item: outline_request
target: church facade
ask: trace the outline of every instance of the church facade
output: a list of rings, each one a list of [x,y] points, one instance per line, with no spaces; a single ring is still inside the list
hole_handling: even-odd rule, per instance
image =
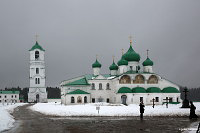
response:
[[[141,69],[140,64],[140,54],[136,53],[132,46],[132,41],[130,41],[130,46],[128,50],[124,55],[122,52],[122,57],[116,64],[113,58],[113,62],[109,68],[111,73],[107,74],[100,74],[101,66],[102,66],[98,60],[98,59],[92,64],[93,74],[88,74],[67,80],[62,81],[60,85],[61,87],[61,100],[62,104],[70,105],[77,104],[104,102],[116,104],[122,104],[126,105],[131,104],[138,104],[142,102],[146,105],[151,105],[155,102],[155,105],[160,105],[164,103],[164,102],[177,103],[181,102],[180,95],[180,90],[179,86],[153,72],[153,67],[154,63],[149,57],[147,51],[147,56],[146,60],[142,62],[143,69]]]
[[[39,45],[37,41],[36,41],[35,45],[29,50],[30,54],[30,73],[29,78],[30,82],[30,86],[28,94],[28,102],[47,102],[47,94],[45,84],[45,78],[46,80],[45,71],[45,62],[44,58],[45,50]]]

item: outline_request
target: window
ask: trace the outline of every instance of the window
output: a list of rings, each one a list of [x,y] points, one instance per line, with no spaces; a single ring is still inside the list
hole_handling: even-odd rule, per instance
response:
[[[40,78],[38,78],[38,84],[40,84]]]
[[[15,98],[17,98],[17,95],[15,95]]]
[[[179,98],[177,96],[177,102],[179,102]]]
[[[84,103],[87,103],[87,96],[85,96],[84,99]]]
[[[13,94],[11,97],[13,98]]]
[[[36,74],[39,74],[39,68],[36,68]]]
[[[159,102],[159,97],[156,97],[155,102]]]
[[[143,97],[140,97],[140,102],[143,102]]]
[[[95,90],[95,85],[96,84],[92,83],[92,90]]]
[[[4,101],[7,102],[7,100]]]
[[[109,90],[110,88],[110,84],[108,82],[106,85],[106,89]]]
[[[99,83],[99,90],[102,90],[102,83]]]
[[[109,103],[109,98],[107,98],[106,102]]]
[[[0,97],[1,99],[1,94]]]
[[[76,102],[74,101],[74,97],[71,97],[71,103],[72,103]]]
[[[35,51],[35,59],[38,60],[39,58],[39,51]]]
[[[6,98],[8,96],[5,95],[4,97]]]
[[[173,102],[173,98],[171,97],[169,97],[169,101],[170,103]]]
[[[1,99],[0,102],[1,104]]]
[[[35,78],[35,84],[40,84],[40,78]]]
[[[95,103],[95,98],[92,98],[92,103]]]

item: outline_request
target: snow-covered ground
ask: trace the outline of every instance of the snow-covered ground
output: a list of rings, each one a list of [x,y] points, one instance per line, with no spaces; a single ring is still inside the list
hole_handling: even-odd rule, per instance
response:
[[[103,103],[90,104],[80,105],[67,105],[69,106],[62,105],[58,103],[57,104],[53,103],[39,103],[30,107],[30,109],[34,110],[47,115],[62,116],[139,116],[139,105],[131,104],[133,105],[126,106],[122,105],[118,105]],[[168,108],[166,108],[166,105],[159,105],[152,108],[152,106],[145,106],[145,109],[144,116],[188,116],[190,111],[189,109],[185,109],[181,108],[181,104],[175,105],[171,104],[170,103]],[[200,115],[200,103],[194,103],[197,109],[196,110],[196,114],[199,115]],[[100,106],[99,115],[96,109],[96,108],[99,104]]]
[[[1,103],[0,106],[0,132],[7,129],[11,128],[13,126],[14,122],[15,121],[13,117],[10,113],[12,113],[16,107],[25,105],[25,103],[15,103],[17,104],[9,105],[4,105],[4,107]]]

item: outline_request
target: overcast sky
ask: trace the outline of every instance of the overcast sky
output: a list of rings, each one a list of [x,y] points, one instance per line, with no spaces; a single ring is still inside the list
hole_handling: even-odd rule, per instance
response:
[[[45,55],[46,71],[46,86],[59,86],[59,83],[63,80],[82,75],[92,73],[92,64],[95,60],[97,53],[100,62],[102,65],[101,74],[110,73],[108,68],[112,62],[112,57],[114,54],[116,63],[121,58],[121,49],[124,48],[126,52],[129,47],[129,41],[128,37],[131,33],[136,41],[133,45],[135,51],[139,53],[141,57],[141,64],[146,58],[146,49],[150,50],[150,57],[154,62],[154,71],[164,77],[182,86],[195,87],[200,87],[200,7],[200,0],[106,0],[58,0],[35,0],[31,1],[23,0],[12,1],[2,0],[0,2],[0,88],[16,86],[29,87],[29,50],[35,43],[35,34],[39,34],[38,42],[46,51]]]

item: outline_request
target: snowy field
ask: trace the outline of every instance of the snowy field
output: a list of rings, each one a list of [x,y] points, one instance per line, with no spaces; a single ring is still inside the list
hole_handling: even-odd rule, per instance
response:
[[[0,106],[0,132],[7,129],[11,128],[13,125],[15,120],[14,119],[12,115],[9,114],[12,113],[16,107],[25,105],[25,103],[15,103],[17,104],[9,105],[4,105],[4,107],[1,103]]]
[[[30,109],[34,110],[47,115],[60,116],[139,116],[139,105],[137,105],[133,104],[128,106],[111,104],[103,103],[90,104],[80,105],[67,105],[67,106],[59,104],[60,103],[54,104],[56,103],[39,103],[30,107]],[[152,106],[145,106],[145,111],[144,116],[188,116],[190,111],[189,109],[184,109],[180,108],[181,106],[181,104],[175,105],[171,104],[170,103],[168,108],[166,108],[166,105],[159,105],[152,108]],[[198,102],[199,103],[194,103],[197,109],[196,110],[196,114],[199,115],[200,115],[200,103]],[[99,115],[96,109],[96,107],[100,105],[100,106]]]

